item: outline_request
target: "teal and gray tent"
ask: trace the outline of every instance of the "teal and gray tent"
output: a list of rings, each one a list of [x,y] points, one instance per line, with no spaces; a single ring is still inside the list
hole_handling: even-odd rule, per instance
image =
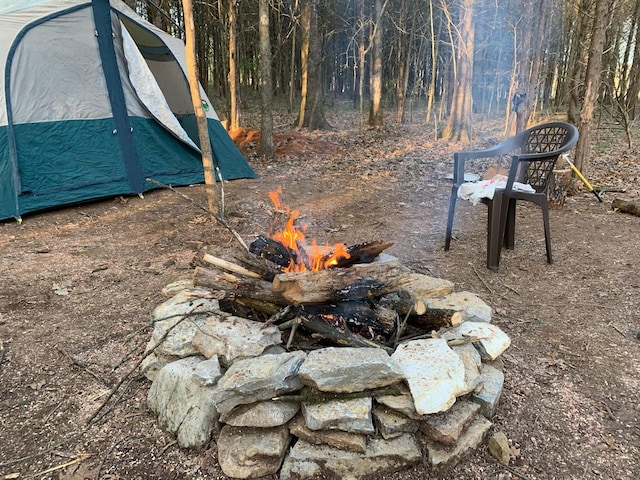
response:
[[[141,193],[153,187],[144,179],[151,178],[174,186],[202,182],[204,178],[196,122],[186,74],[184,43],[145,21],[120,0],[0,0],[0,155],[0,219],[18,218],[24,213],[97,198],[130,193]],[[224,180],[256,176],[226,132],[201,87],[214,156]]]

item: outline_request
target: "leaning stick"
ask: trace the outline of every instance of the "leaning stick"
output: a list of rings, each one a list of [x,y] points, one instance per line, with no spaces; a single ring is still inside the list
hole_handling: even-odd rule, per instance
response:
[[[202,260],[210,264],[228,271],[230,271],[249,278],[261,279],[262,277],[257,273],[247,269],[239,265],[209,254],[205,254]]]
[[[173,186],[165,184],[147,177],[146,181],[155,185],[169,190],[179,195],[186,200],[216,219],[219,223],[229,230],[236,239],[247,252],[249,252],[249,248],[236,230],[221,216],[196,201],[188,196],[176,190]]]

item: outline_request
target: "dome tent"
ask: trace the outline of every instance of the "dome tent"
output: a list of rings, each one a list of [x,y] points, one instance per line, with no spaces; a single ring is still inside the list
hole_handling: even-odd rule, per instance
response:
[[[146,178],[174,185],[198,184],[204,180],[196,121],[187,80],[184,43],[145,21],[120,0],[0,0],[0,58],[4,74],[0,76],[0,219],[19,218],[23,213],[109,196],[143,192],[152,188]],[[213,153],[224,179],[255,178],[254,173],[225,130],[201,87]]]

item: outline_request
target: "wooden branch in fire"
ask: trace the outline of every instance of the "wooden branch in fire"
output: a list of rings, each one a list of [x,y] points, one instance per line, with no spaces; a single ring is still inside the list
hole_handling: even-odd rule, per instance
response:
[[[272,259],[256,258],[257,260],[223,259],[210,254],[202,254],[200,265],[210,265],[195,267],[194,284],[208,290],[194,290],[193,294],[228,301],[226,305],[236,305],[238,310],[248,312],[250,319],[257,315],[259,320],[289,325],[291,342],[295,333],[291,321],[311,335],[312,343],[319,339],[330,344],[391,349],[408,328],[408,335],[416,335],[442,327],[455,326],[461,322],[461,313],[444,309],[428,309],[423,299],[448,293],[453,285],[413,272],[393,257],[384,258],[375,252],[377,259],[369,263],[356,263],[346,268],[333,268],[317,271],[307,271],[296,273],[278,273]],[[360,245],[359,258],[369,261],[369,253],[389,246],[389,242],[371,242]]]

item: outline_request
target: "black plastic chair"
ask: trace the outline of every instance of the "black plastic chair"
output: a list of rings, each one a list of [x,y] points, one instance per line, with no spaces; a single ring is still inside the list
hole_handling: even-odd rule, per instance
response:
[[[493,199],[481,199],[488,207],[487,240],[487,268],[495,270],[499,269],[500,253],[503,245],[509,249],[513,249],[515,241],[515,217],[517,200],[529,201],[541,206],[544,226],[547,261],[552,263],[547,195],[547,189],[552,172],[560,155],[570,150],[577,142],[579,135],[576,126],[563,122],[550,122],[527,129],[487,150],[458,152],[454,154],[454,170],[445,241],[445,250],[449,250],[451,241],[455,208],[458,197],[458,190],[465,181],[465,173],[470,173],[470,167],[486,168],[489,160],[500,166],[500,160],[506,160],[510,166],[506,186],[502,189],[496,189]],[[526,183],[533,187],[534,193],[512,189],[514,182]]]

